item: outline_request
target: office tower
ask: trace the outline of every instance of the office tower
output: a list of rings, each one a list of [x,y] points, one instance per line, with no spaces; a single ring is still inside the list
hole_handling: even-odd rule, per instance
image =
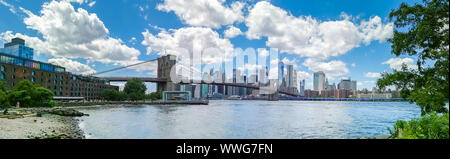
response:
[[[0,52],[10,55],[18,57],[23,58],[30,60],[33,60],[34,53],[34,49],[29,47],[25,46],[25,40],[18,38],[14,38],[10,41],[12,42],[6,43],[4,44],[4,48],[0,48]]]
[[[297,75],[297,71],[295,70],[294,69],[293,80],[293,87],[297,88],[298,89]]]
[[[280,61],[278,64],[278,73],[279,87],[282,85],[284,77],[284,63]]]
[[[351,81],[351,89],[354,94],[357,90],[357,81],[355,80],[353,81]]]
[[[259,70],[258,82],[264,84],[262,83],[266,83],[266,69],[265,68],[261,68],[263,69]]]
[[[287,69],[286,80],[287,87],[294,87],[294,74],[293,65],[287,65]]]
[[[304,96],[305,96],[305,87],[306,83],[304,78],[301,82],[300,91],[301,95]]]
[[[325,89],[325,73],[321,71],[317,72],[315,72],[314,75],[313,83],[314,87],[313,89],[316,91],[320,91],[319,92]]]
[[[349,89],[350,91],[351,87],[351,80],[350,78],[348,79],[341,79],[340,83],[338,85],[338,89]]]

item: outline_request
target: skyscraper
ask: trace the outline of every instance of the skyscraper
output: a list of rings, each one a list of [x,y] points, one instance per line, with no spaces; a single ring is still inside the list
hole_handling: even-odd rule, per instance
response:
[[[287,65],[287,77],[286,81],[287,83],[287,87],[294,87],[294,74],[293,65]]]
[[[305,86],[306,84],[305,79],[303,79],[300,84],[300,94],[303,96],[305,96]]]
[[[14,38],[10,41],[12,42],[6,43],[4,44],[4,48],[0,48],[0,52],[4,53],[18,57],[24,58],[26,59],[33,60],[34,53],[34,49],[29,47],[25,46],[25,40],[18,38]]]
[[[341,79],[340,83],[338,85],[338,89],[348,89],[350,90],[352,86],[351,80],[350,78],[348,79]]]
[[[320,91],[319,92],[323,90],[324,90],[325,86],[325,73],[321,71],[317,72],[314,73],[314,77],[313,81],[314,87],[313,89],[316,91]]]
[[[282,85],[284,76],[284,63],[280,61],[278,64],[278,82],[279,80],[278,86],[280,87]]]
[[[355,80],[353,81],[351,81],[351,89],[354,94],[357,90],[357,81]]]

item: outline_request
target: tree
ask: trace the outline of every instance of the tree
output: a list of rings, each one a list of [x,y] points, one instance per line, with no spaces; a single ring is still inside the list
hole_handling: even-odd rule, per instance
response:
[[[5,106],[10,105],[7,102],[7,95],[8,87],[5,81],[1,80],[0,81],[0,106]]]
[[[22,80],[10,91],[8,92],[7,97],[10,104],[14,105],[18,102],[19,102],[21,107],[49,107],[54,106],[54,102],[52,101],[54,94],[49,90],[43,87],[35,85],[28,80]]]
[[[0,80],[0,91],[7,92],[5,91],[9,90],[9,88],[6,82],[2,80]]]
[[[8,105],[7,102],[7,95],[4,91],[0,90],[0,106],[4,106]]]
[[[154,93],[151,93],[148,95],[148,99],[153,100],[151,101],[158,100],[162,99],[162,95],[161,92],[152,92]]]
[[[398,56],[402,55],[417,56],[417,64],[418,68],[415,70],[408,68],[404,65],[402,70],[396,70],[392,73],[384,73],[381,79],[377,81],[378,87],[383,88],[394,85],[400,90],[401,96],[409,100],[409,102],[414,103],[421,107],[422,116],[431,112],[444,113],[449,112],[445,105],[449,100],[449,83],[448,85],[449,64],[448,60],[449,56],[449,0],[423,0],[423,3],[410,6],[403,2],[398,9],[391,12],[390,17],[394,22],[395,28],[393,38],[388,40],[392,43],[392,53]]]
[[[103,98],[104,99],[110,101],[121,101],[126,100],[127,96],[123,91],[119,91],[112,89],[106,89],[102,91],[101,95]]]
[[[110,89],[106,89],[102,91],[101,94],[102,98],[109,101],[115,101],[116,99],[116,91],[118,90]]]
[[[132,78],[134,79],[129,80],[125,85],[124,91],[128,96],[131,100],[141,100],[145,98],[145,93],[147,89],[146,86],[143,81],[137,78]]]

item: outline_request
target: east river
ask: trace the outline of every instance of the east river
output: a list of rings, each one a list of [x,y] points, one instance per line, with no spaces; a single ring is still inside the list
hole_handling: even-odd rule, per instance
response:
[[[105,106],[81,108],[77,110],[91,115],[79,118],[79,126],[84,131],[86,138],[103,139],[194,139],[311,139],[351,139],[365,137],[372,137],[389,134],[388,128],[392,126],[398,120],[409,120],[420,116],[420,108],[414,104],[410,104],[406,102],[352,102],[320,101],[279,101],[275,102],[263,101],[240,101],[219,100],[210,101],[209,105],[165,106]]]

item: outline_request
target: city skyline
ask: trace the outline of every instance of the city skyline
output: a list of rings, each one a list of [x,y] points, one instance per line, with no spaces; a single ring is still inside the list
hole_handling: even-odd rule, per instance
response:
[[[176,49],[184,47],[179,43],[180,37],[188,40],[199,39],[203,42],[202,47],[217,47],[224,51],[240,48],[276,48],[280,49],[280,60],[287,64],[291,64],[297,72],[298,81],[306,79],[306,89],[313,89],[313,72],[324,71],[329,77],[329,83],[339,83],[340,79],[348,77],[358,81],[358,88],[364,88],[371,89],[382,72],[397,68],[403,63],[409,64],[412,69],[416,59],[408,57],[396,57],[390,53],[390,45],[386,40],[391,33],[391,24],[388,19],[389,10],[397,7],[401,2],[384,1],[370,2],[355,2],[341,3],[333,1],[310,2],[302,1],[266,1],[244,2],[227,1],[223,3],[218,1],[208,1],[216,12],[212,13],[204,12],[203,8],[193,4],[191,10],[200,11],[207,19],[209,23],[203,23],[194,18],[182,18],[193,13],[184,11],[182,7],[176,7],[172,0],[158,1],[105,3],[105,1],[40,1],[24,2],[1,0],[0,7],[0,14],[7,16],[0,26],[0,45],[6,43],[12,38],[17,36],[26,39],[30,47],[35,48],[37,60],[61,65],[76,73],[82,73],[106,70],[110,68],[155,58],[165,53],[171,53]],[[83,26],[81,22],[73,22],[73,26],[77,32],[71,32],[63,26],[55,25],[63,20],[57,17],[63,17],[74,18],[67,15],[76,15],[81,19],[86,18],[93,25]],[[326,47],[329,42],[321,28],[327,27],[332,26],[331,33],[338,35],[335,39],[348,38],[340,42],[343,46],[337,45],[330,49]],[[117,75],[126,72],[133,76],[147,76],[156,74],[143,67],[110,74]],[[259,27],[263,19],[270,21],[272,25],[284,27],[288,24],[292,24],[292,30],[261,30],[266,28]],[[214,19],[216,13],[230,14],[227,19]],[[367,9],[363,10],[357,8],[365,5],[377,6],[376,10]],[[126,12],[130,13],[120,15],[120,23],[116,21],[115,12]],[[309,29],[313,29],[309,33],[297,32],[290,33],[289,31]],[[271,16],[264,16],[260,11],[279,13]],[[320,43],[303,40],[315,37]],[[324,8],[331,5],[336,6],[331,10]],[[352,32],[344,32],[343,28],[349,28]],[[283,40],[289,43],[279,43],[278,40]],[[259,54],[264,54],[264,50],[258,51]],[[58,31],[62,34],[55,34],[54,30]],[[206,41],[216,41],[213,43],[206,43]],[[156,87],[150,83],[151,89]],[[89,51],[83,52],[86,47]],[[43,27],[41,23],[49,27]],[[102,49],[97,49],[100,45]]]

